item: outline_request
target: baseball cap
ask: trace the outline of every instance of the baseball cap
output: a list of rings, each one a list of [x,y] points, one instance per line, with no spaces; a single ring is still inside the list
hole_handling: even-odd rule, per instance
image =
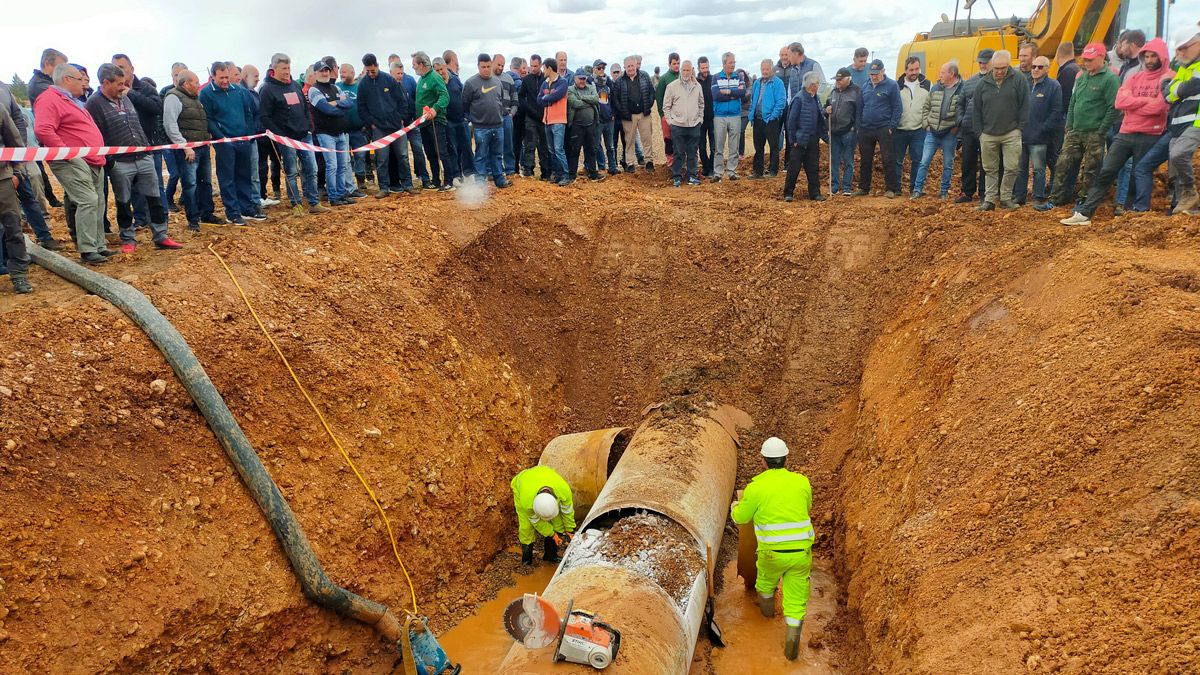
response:
[[[574,73],[575,77],[581,77],[586,78],[590,76],[589,70],[584,67],[580,67]]]
[[[1107,54],[1107,47],[1102,43],[1090,43],[1082,50],[1082,58],[1090,58],[1105,57]]]
[[[606,67],[608,64],[601,59],[596,59],[592,65],[593,69],[598,68]]]
[[[1197,32],[1195,28],[1186,28],[1178,31],[1175,35],[1172,44],[1175,48],[1179,48],[1196,40],[1200,40],[1200,32]]]
[[[885,66],[882,60],[877,59],[872,61],[870,65],[869,71],[871,74],[875,74],[884,72]]]
[[[991,49],[983,49],[978,53],[977,60],[978,63],[985,63],[990,62],[995,52]]]
[[[314,63],[312,67],[313,72],[319,72],[323,70],[332,70],[332,68],[329,64],[322,60]]]
[[[851,71],[845,67],[841,67],[836,73],[833,79],[840,79],[846,77],[852,77]]]

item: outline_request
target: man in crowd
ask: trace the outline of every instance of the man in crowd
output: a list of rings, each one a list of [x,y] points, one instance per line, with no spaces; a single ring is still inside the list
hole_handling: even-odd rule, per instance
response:
[[[423,112],[416,107],[416,94],[417,80],[412,75],[405,73],[403,62],[398,56],[394,63],[390,64],[390,73],[395,81],[403,87],[405,95],[401,113],[401,121],[406,126],[415,122]],[[431,182],[422,135],[415,130],[406,136],[409,154],[411,158],[415,177],[410,184],[415,185],[418,179],[422,189],[436,189],[435,185]],[[391,155],[398,157],[398,150]]]
[[[1146,44],[1146,37],[1143,31],[1134,29],[1124,31],[1118,38],[1114,50],[1117,58],[1113,65],[1122,86],[1131,77],[1142,69],[1139,54]],[[1129,197],[1134,161],[1130,159],[1122,166],[1116,179],[1116,215],[1123,213],[1127,202],[1133,202]],[[1123,121],[1124,112],[1118,107],[1113,125],[1108,131],[1106,147],[1110,151]]]
[[[1059,83],[1062,96],[1062,117],[1052,129],[1050,141],[1047,150],[1047,166],[1049,173],[1049,180],[1053,180],[1055,170],[1065,137],[1066,114],[1070,107],[1070,101],[1076,78],[1081,71],[1081,67],[1076,61],[1075,46],[1069,42],[1062,42],[1056,50],[1055,61],[1058,67],[1058,74],[1056,79]],[[1069,176],[1067,184],[1068,193],[1073,192],[1075,185],[1075,176]]]
[[[282,166],[280,155],[273,141],[264,135],[250,142],[251,168],[252,200],[260,208],[276,206],[281,203],[280,194]],[[252,64],[246,64],[242,69],[242,86],[251,104],[249,117],[254,127],[254,133],[259,134],[265,132],[260,113],[260,100],[258,89],[260,82],[260,73],[257,67]],[[272,189],[269,198],[267,191],[268,183]],[[234,80],[231,70],[230,83]]]
[[[318,146],[335,151],[325,154],[326,174],[326,193],[331,206],[349,205],[355,203],[352,193],[357,189],[349,163],[349,112],[354,104],[337,88],[333,65],[322,60],[313,64],[316,81],[308,92],[308,100],[313,109],[311,113]]]
[[[1057,80],[1048,76],[1050,60],[1042,55],[1032,60],[1030,80],[1031,85],[1029,121],[1022,131],[1022,147],[1014,190],[1014,201],[1019,205],[1025,205],[1028,193],[1029,164],[1033,164],[1033,189],[1035,206],[1044,202],[1047,197],[1046,180],[1048,150],[1055,130],[1062,119],[1062,94]]]
[[[986,175],[986,197],[978,209],[985,211],[992,210],[998,205],[1006,209],[1019,208],[1013,199],[1013,187],[1016,177],[1016,168],[1021,152],[1022,130],[1028,122],[1030,109],[1029,101],[1030,91],[1028,82],[1022,75],[1011,73],[1011,54],[1004,49],[994,54],[990,71],[982,80],[975,92],[973,127],[979,132],[982,156]],[[1001,177],[1000,171],[1001,161],[1007,169]]]
[[[815,71],[804,74],[803,89],[789,105],[787,129],[788,141],[792,148],[783,194],[785,202],[793,201],[793,193],[800,170],[804,169],[807,178],[809,198],[815,201],[824,201],[825,197],[821,194],[819,170],[819,146],[827,131],[825,116],[817,94],[822,83],[821,76]]]
[[[369,142],[360,114],[357,100],[359,84],[356,70],[351,63],[343,63],[339,65],[338,80],[336,84],[338,91],[350,104],[346,111],[348,126],[348,140],[350,147],[355,148],[365,145]],[[366,189],[366,163],[368,151],[354,152],[350,160],[350,165],[356,184],[356,189],[360,194]]]
[[[994,50],[985,48],[978,53],[976,61],[978,72],[964,82],[962,92],[963,118],[959,135],[962,149],[961,160],[961,187],[962,193],[955,203],[969,203],[975,200],[977,190],[981,202],[983,199],[986,186],[983,167],[979,160],[980,156],[979,132],[974,127],[974,93],[983,77],[989,72]]]
[[[605,69],[608,64],[599,58],[593,64],[593,74],[594,84],[597,89],[599,118],[596,127],[596,139],[595,146],[599,170],[606,170],[610,176],[619,173],[616,154],[614,127],[614,117],[612,101],[612,80],[607,77]]]
[[[169,141],[175,144],[208,141],[211,137],[205,109],[199,100],[200,84],[195,73],[185,69],[176,76],[176,85],[167,91],[163,106],[163,124]],[[202,145],[195,148],[172,150],[182,186],[182,200],[189,230],[199,231],[203,216],[215,216],[212,191],[210,146]]]
[[[512,136],[514,127],[513,118],[518,108],[516,81],[505,69],[505,57],[501,54],[495,54],[492,58],[493,75],[499,80],[501,88],[502,120],[501,138],[500,139],[504,176],[513,176],[516,172],[516,156],[513,151]]]
[[[859,176],[859,188],[853,196],[866,196],[870,194],[876,145],[880,150],[885,176],[885,198],[895,198],[900,192],[900,177],[894,155],[893,133],[900,120],[902,105],[897,83],[887,77],[883,62],[877,58],[871,64],[869,70],[870,79],[862,93],[863,104],[857,121],[858,149],[860,157]]]
[[[1048,201],[1036,207],[1039,211],[1047,211],[1057,205],[1075,204],[1075,195],[1068,193],[1067,174],[1078,175],[1076,186],[1081,195],[1090,189],[1104,156],[1106,135],[1116,116],[1114,104],[1119,84],[1119,77],[1104,66],[1107,54],[1103,43],[1093,43],[1086,46],[1082,54],[1084,66],[1075,83],[1067,116],[1064,145],[1057,164],[1051,194]]]
[[[648,74],[640,70],[636,56],[629,56],[624,59],[624,73],[613,83],[614,116],[621,121],[625,147],[624,160],[627,173],[634,173],[637,160],[635,151],[638,134],[648,152],[653,146],[654,135],[651,114],[655,101],[654,87]],[[653,161],[648,159],[644,165],[648,172],[653,172]]]
[[[713,176],[713,165],[715,145],[715,119],[714,102],[712,90],[712,76],[708,57],[702,55],[697,61],[697,82],[701,85],[704,98],[704,119],[701,130],[700,149],[700,158],[701,164],[700,177]]]
[[[905,62],[905,73],[903,81],[898,83],[901,102],[901,116],[894,134],[895,147],[894,152],[897,164],[897,174],[902,177],[905,155],[910,158],[909,190],[910,194],[915,193],[916,176],[922,157],[925,142],[924,113],[930,94],[930,84],[922,72],[920,59],[910,55]]]
[[[271,68],[260,90],[260,116],[266,129],[278,136],[313,144],[309,114],[304,92],[301,84],[292,79],[290,56],[277,52],[271,58]],[[298,215],[303,213],[302,199],[307,201],[309,213],[317,214],[327,212],[327,208],[321,205],[318,198],[316,160],[312,151],[298,150],[276,141],[276,146],[282,157],[286,189],[293,211]]]
[[[1166,42],[1156,37],[1145,45],[1139,55],[1141,68],[1134,71],[1120,87],[1115,100],[1115,109],[1125,112],[1120,129],[1106,155],[1101,170],[1083,202],[1070,217],[1059,221],[1065,225],[1086,225],[1128,162],[1137,163],[1154,145],[1166,130],[1169,105],[1162,95],[1163,85],[1169,82],[1176,74],[1169,68]],[[1120,194],[1115,208],[1121,206]]]
[[[367,53],[361,58],[364,68],[364,77],[358,82],[358,114],[372,142],[396,132],[404,126],[404,111],[408,95],[406,89],[389,74],[380,70],[377,58],[373,53]],[[377,182],[376,199],[386,198],[394,192],[414,194],[420,192],[413,183],[409,164],[408,145],[402,138],[375,151]],[[389,167],[389,160],[392,153],[398,154],[399,182],[393,185]]]
[[[775,75],[775,69],[770,59],[764,59],[760,64],[761,77],[755,80],[751,88],[749,116],[752,121],[752,131],[754,151],[751,179],[760,179],[764,177],[764,157],[766,144],[770,144],[770,160],[766,168],[768,177],[776,177],[779,165],[779,139],[787,103],[784,84],[781,77]]]
[[[1018,68],[1021,75],[1031,82],[1033,75],[1033,63],[1036,56],[1036,44],[1029,42],[1022,42],[1018,49]]]
[[[447,131],[451,145],[456,153],[458,170],[455,175],[454,185],[460,185],[463,178],[475,173],[471,147],[470,133],[462,99],[462,81],[458,75],[459,69],[458,57],[453,50],[445,50],[442,57],[445,64],[445,74],[443,78],[446,82],[449,98],[445,119],[448,124]]]
[[[458,175],[457,158],[449,141],[448,126],[445,118],[450,96],[445,81],[434,69],[430,58],[425,52],[417,51],[412,56],[412,65],[419,78],[417,85],[416,100],[416,110],[424,111],[427,107],[435,117],[422,125],[421,130],[423,148],[429,161],[432,183],[439,186],[438,190],[444,192],[456,190],[453,181]],[[439,173],[439,161],[443,170]]]
[[[472,76],[463,86],[462,103],[473,130],[475,148],[473,159],[476,179],[481,183],[486,183],[487,178],[491,177],[496,187],[502,189],[511,186],[504,173],[503,130],[503,120],[507,109],[503,85],[489,54],[481,52],[477,58],[478,73]]]
[[[860,89],[866,85],[869,80],[868,65],[869,51],[863,47],[859,47],[854,50],[851,64],[847,69],[850,73],[851,82]]]
[[[522,176],[531,178],[534,174],[535,154],[541,180],[550,180],[552,164],[543,123],[544,111],[538,101],[545,78],[542,72],[542,60],[538,54],[532,54],[529,60],[529,71],[522,79],[521,87],[518,94],[520,107],[524,114],[525,124],[521,163]]]
[[[20,206],[17,189],[20,179],[17,174],[26,170],[27,163],[1,162],[0,167],[0,235],[4,257],[0,262],[6,268],[15,293],[22,294],[32,293],[33,289],[27,278],[30,261],[21,227]],[[9,112],[8,106],[0,107],[0,148],[24,148],[25,140]]]
[[[545,77],[537,100],[543,111],[542,123],[545,129],[550,156],[553,164],[551,180],[561,187],[573,184],[575,176],[569,174],[564,146],[567,121],[567,79],[559,75],[557,60],[549,57],[541,64]]]
[[[830,136],[831,195],[842,194],[849,197],[852,193],[855,149],[857,142],[856,124],[862,104],[861,90],[854,82],[851,69],[843,67],[838,70],[835,76],[835,86],[830,95],[826,109]]]
[[[1176,53],[1178,70],[1166,89],[1167,101],[1171,106],[1169,114],[1170,134],[1173,138],[1169,143],[1169,172],[1175,181],[1178,201],[1174,208],[1174,214],[1185,213],[1195,209],[1200,200],[1197,193],[1193,167],[1193,157],[1200,144],[1200,32],[1178,40]]]
[[[922,124],[925,134],[920,165],[916,172],[916,180],[910,199],[916,200],[922,197],[930,166],[935,155],[940,149],[943,164],[938,196],[943,200],[948,198],[953,172],[955,154],[963,111],[962,102],[962,92],[963,86],[957,62],[951,61],[941,65],[938,83],[931,88],[930,94],[923,107]]]
[[[599,98],[594,84],[589,83],[589,73],[587,67],[580,67],[574,74],[574,82],[568,86],[567,101],[567,120],[569,135],[567,144],[568,166],[568,175],[573,178],[577,175],[579,155],[583,151],[585,169],[590,180],[599,181],[606,178],[598,172],[596,158],[595,131],[599,115]]]
[[[51,48],[47,48],[41,53],[38,70],[34,70],[30,80],[27,84],[27,93],[30,107],[34,106],[39,95],[55,84],[52,79],[52,74],[57,65],[67,63],[67,56],[58,50]],[[56,198],[44,169],[44,165],[38,162],[39,170],[43,178],[43,186],[47,200],[50,206],[56,208],[64,205]],[[79,96],[83,96],[87,88],[86,74],[84,74]]]
[[[183,247],[169,237],[167,219],[156,178],[153,157],[145,152],[114,154],[108,166],[115,201],[123,253],[133,253],[136,247],[133,210],[133,200],[145,201],[148,208],[154,246],[159,249],[178,249]],[[100,86],[97,94],[89,98],[86,108],[91,115],[104,140],[104,146],[146,146],[150,144],[133,103],[127,95],[128,81],[120,67],[109,63],[101,66],[96,73]]]
[[[253,118],[247,97],[237,86],[231,83],[229,69],[222,60],[211,65],[209,83],[203,87],[198,97],[204,109],[210,135],[213,139],[234,138],[256,134],[257,119]],[[251,190],[252,155],[250,145],[254,140],[213,144],[220,197],[225,213],[225,220],[214,216],[207,221],[201,214],[202,223],[223,224],[227,221],[239,225],[246,225],[245,219],[257,217]]]
[[[165,136],[161,131],[160,121],[163,113],[162,104],[162,97],[153,81],[136,77],[133,64],[126,54],[116,54],[112,56],[111,63],[119,67],[125,75],[125,94],[132,103],[138,114],[145,136],[151,145],[165,145]],[[160,198],[163,202],[166,210],[165,191],[162,179],[162,155],[164,151],[154,151],[151,155],[155,170],[155,181],[159,191]],[[149,217],[146,204],[141,200],[136,200],[134,204],[135,221],[139,227],[146,224]]]
[[[742,102],[749,92],[746,80],[736,70],[735,55],[731,52],[725,52],[722,57],[723,70],[715,75],[711,87],[714,102],[715,160],[711,182],[720,182],[724,174],[732,181],[737,180],[738,144],[738,136],[741,130],[740,119]]]
[[[511,153],[513,160],[511,175],[515,175],[520,169],[522,156],[525,121],[525,113],[520,101],[520,93],[524,78],[529,71],[525,59],[518,57],[513,57],[509,63],[509,69],[506,74],[510,77],[514,84],[514,98],[516,105],[512,118],[512,133],[507,135],[505,140],[511,147]],[[506,171],[510,168],[506,166]]]
[[[673,52],[668,55],[668,72],[660,77],[655,84],[656,90],[656,102],[658,113],[660,117],[661,130],[664,138],[664,147],[667,166],[672,167],[674,153],[673,140],[670,134],[670,127],[665,117],[663,102],[665,90],[668,85],[680,77],[680,57],[678,53]]]
[[[675,152],[672,165],[673,187],[679,187],[685,181],[690,185],[700,185],[697,169],[698,152],[704,116],[704,95],[702,87],[696,79],[692,63],[684,60],[680,67],[680,77],[665,88],[663,98],[664,117],[675,140]]]
[[[20,208],[42,247],[54,251],[61,250],[62,246],[52,235],[47,224],[47,214],[40,199],[43,192],[41,172],[34,162],[13,163],[13,176],[16,181],[16,193]],[[21,107],[12,95],[9,85],[0,82],[0,108],[7,110],[16,128],[22,146],[35,144],[28,140],[30,126]],[[0,268],[4,260],[0,259]]]

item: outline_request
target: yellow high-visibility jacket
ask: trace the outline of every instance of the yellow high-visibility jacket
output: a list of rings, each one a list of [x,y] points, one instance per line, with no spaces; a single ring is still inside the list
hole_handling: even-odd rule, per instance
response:
[[[538,465],[518,473],[511,481],[519,527],[519,540],[521,544],[532,544],[535,538],[535,533],[548,538],[555,533],[572,533],[576,527],[573,511],[573,505],[571,489],[565,480],[552,468]],[[533,510],[533,502],[538,493],[545,487],[551,488],[559,503],[559,516],[550,521],[542,520]]]
[[[744,490],[742,500],[732,506],[731,515],[734,522],[741,524],[753,521],[759,551],[804,550],[812,549],[815,534],[810,517],[812,490],[808,477],[781,468],[767,470],[754,477]]]

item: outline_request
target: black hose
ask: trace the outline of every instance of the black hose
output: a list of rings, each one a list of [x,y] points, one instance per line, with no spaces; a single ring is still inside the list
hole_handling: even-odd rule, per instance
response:
[[[199,409],[270,525],[290,562],[306,596],[318,605],[372,626],[395,645],[401,633],[400,622],[387,606],[362,597],[333,583],[325,573],[293,512],[210,379],[182,336],[175,328],[140,291],[126,283],[98,273],[36,245],[26,236],[26,248],[35,263],[115,305],[145,332],[162,353]]]

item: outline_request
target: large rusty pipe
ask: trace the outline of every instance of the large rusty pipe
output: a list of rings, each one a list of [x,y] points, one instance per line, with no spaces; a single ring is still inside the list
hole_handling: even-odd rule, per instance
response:
[[[553,468],[571,487],[576,517],[579,521],[586,517],[606,483],[610,472],[619,459],[633,431],[626,426],[592,431],[562,435],[554,438],[546,445],[540,457],[539,464]]]
[[[689,668],[701,626],[708,585],[708,565],[700,563],[689,573],[681,596],[673,596],[632,563],[597,563],[583,550],[598,531],[610,529],[621,518],[637,512],[653,512],[674,521],[687,533],[679,535],[698,561],[706,560],[707,550],[719,550],[736,476],[736,439],[728,417],[701,413],[669,414],[654,411],[637,430],[566,553],[562,564],[542,595],[561,611],[573,599],[575,608],[597,612],[622,633],[620,654],[605,672],[685,674]],[[505,673],[588,673],[591,668],[552,663],[553,647],[533,651],[515,644],[497,671]],[[749,426],[749,417],[735,410],[739,426]]]

